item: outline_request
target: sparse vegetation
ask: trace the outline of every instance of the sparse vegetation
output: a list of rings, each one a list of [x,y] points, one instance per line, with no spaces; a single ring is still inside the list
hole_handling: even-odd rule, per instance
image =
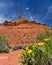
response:
[[[25,49],[23,48],[27,45],[24,44],[17,46],[18,45],[8,44],[7,40],[4,36],[0,36],[0,53],[4,52],[7,53],[8,53],[11,48],[13,51],[20,49]]]
[[[0,36],[0,46],[2,47],[8,44],[7,40],[4,36]]]
[[[0,46],[0,53],[3,52],[3,47]]]
[[[8,43],[6,38],[4,36],[0,36],[0,53],[3,52],[8,53],[9,52],[9,48],[7,47]]]
[[[11,49],[14,51],[20,49],[24,49],[26,45],[24,43],[23,45],[15,46]]]
[[[49,32],[47,29],[46,32],[43,34],[39,34],[37,35],[37,39],[36,43],[33,42],[29,42],[31,43],[22,50],[20,58],[22,59],[21,63],[24,65],[52,65],[52,32]]]
[[[8,53],[9,53],[9,49],[6,45],[3,49],[3,52]]]
[[[15,46],[13,44],[9,44],[6,46],[10,49],[11,49]]]

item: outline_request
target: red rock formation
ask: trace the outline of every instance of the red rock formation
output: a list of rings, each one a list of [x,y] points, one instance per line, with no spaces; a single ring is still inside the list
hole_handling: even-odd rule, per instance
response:
[[[48,26],[44,24],[38,23],[35,21],[30,21],[22,16],[22,14],[21,12],[18,18],[19,19],[8,21],[6,21],[1,24],[0,25],[0,35],[7,37],[9,43],[16,43],[20,44],[25,43],[29,43],[30,41],[34,41],[35,43],[36,38],[36,34],[40,32],[44,32],[45,27],[46,28],[50,28]]]

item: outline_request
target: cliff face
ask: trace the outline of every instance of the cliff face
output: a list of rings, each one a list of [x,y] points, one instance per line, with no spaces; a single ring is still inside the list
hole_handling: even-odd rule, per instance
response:
[[[36,34],[40,32],[44,32],[45,27],[46,28],[50,28],[45,24],[38,23],[35,21],[30,21],[22,16],[21,12],[20,15],[18,18],[19,19],[8,21],[6,21],[1,24],[0,25],[0,35],[5,36],[7,39],[9,43],[13,43],[14,44],[19,43],[17,44],[29,43],[30,41],[34,41],[35,43],[36,38]]]

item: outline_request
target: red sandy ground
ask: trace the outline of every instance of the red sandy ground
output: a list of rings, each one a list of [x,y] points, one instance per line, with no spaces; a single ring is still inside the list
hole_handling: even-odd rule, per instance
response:
[[[13,52],[7,53],[0,53],[0,65],[20,65],[21,63],[19,61],[18,55],[19,55],[21,50],[18,50]]]

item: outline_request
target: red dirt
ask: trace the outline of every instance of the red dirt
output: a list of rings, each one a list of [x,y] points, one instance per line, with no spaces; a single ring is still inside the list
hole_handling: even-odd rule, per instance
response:
[[[19,62],[20,58],[19,60],[18,55],[19,55],[21,50],[17,50],[17,51],[6,53],[0,53],[0,65],[20,65],[22,63]]]

